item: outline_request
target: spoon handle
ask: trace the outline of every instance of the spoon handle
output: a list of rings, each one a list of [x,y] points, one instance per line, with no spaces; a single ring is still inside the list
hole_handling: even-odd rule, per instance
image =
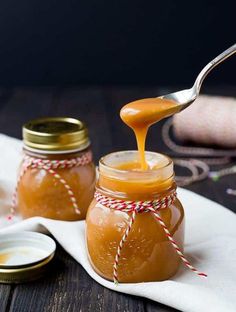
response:
[[[235,53],[236,53],[236,44],[234,44],[211,61],[204,67],[197,77],[197,78],[194,84],[194,88],[196,89],[197,94],[199,94],[202,83],[205,78],[212,69],[222,62]]]

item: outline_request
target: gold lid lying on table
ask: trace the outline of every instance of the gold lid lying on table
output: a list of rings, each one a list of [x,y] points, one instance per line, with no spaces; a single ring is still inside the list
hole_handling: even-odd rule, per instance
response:
[[[4,234],[0,234],[0,283],[23,283],[41,278],[46,275],[50,265],[50,263],[54,256],[56,249],[56,244],[54,240],[46,235],[40,233],[25,231],[21,232]]]
[[[0,283],[9,284],[14,284],[30,282],[45,276],[47,274],[49,267],[50,262],[53,258],[54,257],[54,253],[44,260],[34,265],[26,267],[20,268],[10,269],[0,268]]]
[[[74,118],[62,117],[50,117],[48,118],[41,118],[33,120],[27,123],[23,127],[23,138],[25,146],[34,149],[48,151],[65,151],[83,149],[87,147],[90,143],[88,135],[88,131],[84,123],[79,120]]]

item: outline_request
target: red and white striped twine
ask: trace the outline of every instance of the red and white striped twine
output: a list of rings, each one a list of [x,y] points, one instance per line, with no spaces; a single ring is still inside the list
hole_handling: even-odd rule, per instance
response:
[[[67,192],[71,202],[76,214],[80,214],[80,212],[75,195],[70,186],[63,177],[62,179],[58,169],[62,169],[75,167],[82,166],[88,164],[92,161],[92,154],[90,150],[80,156],[75,158],[60,160],[48,160],[32,157],[25,155],[23,159],[22,168],[20,173],[18,177],[17,184],[12,200],[11,215],[7,218],[10,219],[14,216],[17,203],[17,193],[20,181],[28,169],[43,169],[56,178],[65,188]]]
[[[97,191],[96,191],[94,196],[97,202],[102,205],[108,208],[112,209],[131,213],[129,222],[127,227],[118,246],[113,266],[113,279],[116,284],[118,283],[118,271],[119,259],[121,255],[121,251],[125,243],[130,232],[135,219],[137,213],[148,212],[152,213],[163,229],[167,237],[171,243],[176,252],[187,267],[191,270],[198,275],[203,277],[207,277],[206,274],[199,271],[194,267],[189,262],[181,251],[158,212],[160,209],[164,209],[170,206],[176,199],[176,192],[173,193],[163,198],[155,200],[149,201],[126,201],[112,198],[104,195]]]

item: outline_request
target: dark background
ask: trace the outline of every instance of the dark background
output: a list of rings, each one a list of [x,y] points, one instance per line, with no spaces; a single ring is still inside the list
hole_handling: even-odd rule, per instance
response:
[[[206,63],[223,50],[235,42],[235,18],[236,6],[235,1],[187,1],[167,0],[163,1],[125,0],[70,0],[64,1],[46,0],[1,0],[0,5],[0,86],[29,86],[52,85],[64,86],[79,85],[155,85],[164,86],[183,85],[190,86],[198,72]],[[231,58],[222,66],[216,69],[208,79],[209,85],[235,85],[235,72],[236,58]]]
[[[88,124],[94,157],[96,164],[100,157],[113,151],[136,148],[135,138],[130,129],[122,123],[119,117],[119,110],[126,103],[135,99],[154,96],[177,90],[178,86],[189,87],[193,82],[197,74],[207,62],[235,42],[235,23],[236,1],[167,0],[163,1],[119,0],[74,0],[1,0],[0,5],[0,132],[21,139],[21,128],[24,123],[35,118],[49,116],[70,116],[79,118]],[[18,285],[0,285],[0,312],[78,311],[95,312],[107,311],[168,312],[177,311],[146,299],[111,291],[92,280],[80,265],[59,247],[51,272],[44,278],[33,283]],[[232,57],[221,66],[215,69],[204,84],[203,92],[211,94],[232,96],[236,97],[236,82],[235,73],[236,57]],[[187,186],[190,190],[203,195],[235,211],[236,207],[235,197],[226,194],[226,188],[236,189],[236,179],[233,175],[222,178],[216,182],[209,179]],[[167,149],[161,138],[161,122],[150,128],[147,143],[147,149],[167,153],[172,156],[180,157]],[[184,169],[178,168],[181,175],[186,173]]]

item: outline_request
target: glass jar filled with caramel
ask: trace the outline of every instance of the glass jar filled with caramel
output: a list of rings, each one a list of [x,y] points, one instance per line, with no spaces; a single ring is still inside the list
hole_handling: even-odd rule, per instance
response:
[[[140,170],[139,155],[137,151],[126,151],[109,154],[102,158],[99,163],[99,178],[97,183],[95,197],[88,210],[86,220],[86,236],[88,253],[91,264],[96,272],[104,278],[118,282],[145,282],[166,280],[175,274],[179,267],[181,259],[176,250],[183,251],[184,231],[184,210],[176,195],[176,185],[174,180],[173,161],[160,153],[146,152],[145,156],[149,169],[144,171]]]
[[[39,216],[61,220],[80,220],[85,218],[88,207],[93,197],[96,177],[95,167],[92,161],[92,154],[90,148],[90,143],[87,129],[82,121],[72,118],[44,118],[31,121],[23,126],[24,157],[20,168],[15,203],[21,215],[25,218],[35,216]]]

